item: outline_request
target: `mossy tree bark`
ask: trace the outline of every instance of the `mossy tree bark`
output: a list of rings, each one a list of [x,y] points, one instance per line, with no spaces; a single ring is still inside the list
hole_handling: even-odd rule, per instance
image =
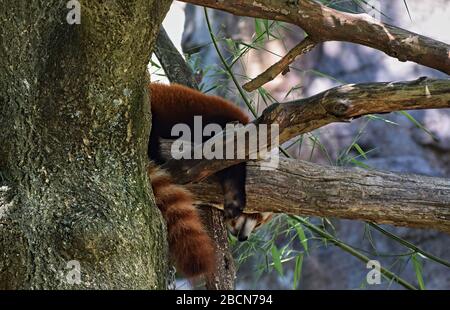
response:
[[[66,8],[67,1],[32,0],[15,0],[0,3],[0,154],[0,287],[9,289],[148,288],[158,289],[166,287],[167,263],[167,248],[164,223],[151,197],[146,172],[147,159],[146,152],[150,123],[148,95],[144,89],[146,66],[161,22],[171,2],[167,0],[123,0],[81,2],[81,24],[70,25],[65,18],[71,9]],[[70,280],[73,265],[67,263],[74,260],[80,263],[80,282]]]

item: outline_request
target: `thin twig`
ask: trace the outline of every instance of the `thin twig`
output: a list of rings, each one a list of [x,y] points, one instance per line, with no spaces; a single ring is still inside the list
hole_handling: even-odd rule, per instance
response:
[[[279,74],[283,73],[287,69],[289,65],[293,63],[297,57],[310,51],[318,44],[313,39],[308,36],[304,39],[292,49],[281,59],[255,78],[243,85],[243,89],[249,92],[253,91],[276,78]]]
[[[440,71],[450,75],[450,59],[449,55],[450,45],[410,31],[384,23],[365,14],[353,14],[336,10],[312,0],[282,1],[260,0],[231,0],[223,1],[201,0],[180,0],[189,3],[226,11],[235,15],[267,19],[290,23],[298,26],[316,40],[327,41],[344,41],[364,45],[384,52],[389,55],[402,61],[412,61]]]

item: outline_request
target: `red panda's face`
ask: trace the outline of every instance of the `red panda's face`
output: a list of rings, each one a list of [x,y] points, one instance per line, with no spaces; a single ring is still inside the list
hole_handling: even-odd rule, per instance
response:
[[[260,213],[243,214],[236,218],[227,221],[228,230],[235,236],[237,237],[239,241],[246,241],[252,232],[260,227],[271,219],[274,213],[268,212],[263,212]]]

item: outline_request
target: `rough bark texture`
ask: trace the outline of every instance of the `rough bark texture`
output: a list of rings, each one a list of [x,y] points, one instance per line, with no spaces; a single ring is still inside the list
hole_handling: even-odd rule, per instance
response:
[[[424,78],[408,82],[384,83],[350,84],[337,87],[308,98],[285,103],[276,103],[265,109],[260,117],[252,123],[257,124],[279,124],[279,140],[281,144],[296,136],[308,132],[334,122],[347,122],[354,118],[368,114],[385,113],[402,110],[444,108],[450,108],[450,80],[439,80]],[[164,166],[175,175],[179,175],[179,182],[186,183],[203,179],[222,169],[243,161],[242,159],[234,160],[197,160],[183,161],[171,160]],[[268,130],[267,139],[260,145],[263,149],[271,144],[270,130]],[[220,140],[224,138],[218,135],[212,139]],[[246,148],[245,155],[252,153]]]
[[[0,140],[2,144],[0,150],[0,288],[14,289],[143,288],[161,289],[166,287],[167,249],[164,224],[151,198],[146,171],[147,158],[146,151],[150,120],[148,95],[144,90],[146,66],[160,24],[171,1],[124,1],[90,2],[81,6],[81,25],[69,25],[66,21],[66,1],[29,1],[3,1],[0,5]],[[70,260],[80,261],[81,284],[71,284],[66,278],[71,270],[66,268]]]
[[[191,88],[198,89],[198,84],[191,69],[186,63],[182,55],[178,51],[167,34],[164,28],[162,26],[158,35],[156,44],[155,49],[155,53],[169,81],[187,86]]]
[[[203,219],[206,226],[211,237],[215,242],[217,263],[217,270],[211,277],[206,278],[206,289],[215,290],[232,290],[235,286],[236,270],[233,257],[230,250],[228,242],[228,235],[224,217],[222,212],[210,207],[205,203],[203,210]],[[195,79],[192,71],[167,35],[166,31],[161,27],[156,44],[155,52],[168,78],[171,82],[181,84],[198,90],[198,85]]]
[[[271,171],[262,171],[258,162],[247,162],[248,173],[246,186],[247,198],[246,211],[264,212],[269,211],[290,214],[365,220],[398,226],[417,227],[439,230],[450,233],[450,180],[423,176],[374,171],[353,168],[329,167],[296,160],[282,159],[278,168]],[[201,201],[219,205],[223,201],[220,186],[210,181],[188,185]]]
[[[228,1],[208,0],[180,0],[185,2],[222,10],[237,15],[276,20],[287,22],[297,25],[307,32],[316,42],[333,41],[345,41],[365,45],[382,51],[391,56],[403,61],[412,61],[441,71],[450,75],[450,45],[388,24],[377,21],[366,14],[352,14],[338,11],[311,0],[282,1],[264,0],[232,0]]]
[[[228,231],[224,220],[224,216],[223,212],[215,208],[212,208],[210,204],[208,204],[203,207],[203,212],[205,223],[210,235],[215,242],[216,249],[217,269],[214,274],[206,279],[205,287],[209,290],[232,290],[235,288],[236,272],[237,272],[233,256],[231,252],[228,240]],[[222,197],[222,201],[218,203],[223,206],[223,195]]]

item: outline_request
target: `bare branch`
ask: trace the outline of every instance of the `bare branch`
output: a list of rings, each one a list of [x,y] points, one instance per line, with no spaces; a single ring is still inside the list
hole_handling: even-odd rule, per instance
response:
[[[155,49],[155,53],[162,66],[167,77],[170,81],[176,83],[181,84],[187,86],[191,88],[198,89],[198,84],[195,79],[193,73],[191,69],[186,63],[184,59],[168,36],[164,28],[161,26],[157,39]]]
[[[267,211],[306,216],[334,217],[348,219],[355,219],[402,226],[435,229],[450,233],[450,180],[416,175],[399,174],[354,168],[333,167],[325,166],[289,159],[281,159],[279,167],[272,171],[262,171],[257,162],[248,162],[248,168],[246,188],[247,196],[247,202],[246,211],[263,212]],[[222,204],[223,198],[220,186],[208,179],[209,181],[188,185],[198,199],[218,206]]]
[[[444,108],[450,108],[450,80],[440,80],[424,78],[413,81],[405,82],[367,83],[363,84],[348,84],[331,89],[311,97],[290,102],[274,104],[267,108],[259,118],[253,122],[257,124],[279,124],[279,142],[283,143],[298,135],[308,132],[334,122],[348,121],[354,118],[369,114],[380,113],[385,113],[402,110]],[[170,160],[164,167],[179,175],[179,182],[186,183],[198,181],[211,175],[220,170],[246,160],[240,159],[234,160],[189,160],[178,161]],[[270,136],[266,140],[270,148]],[[213,139],[223,139],[219,135]],[[265,147],[263,140],[260,146]]]
[[[379,21],[366,14],[354,14],[338,11],[311,0],[282,1],[260,0],[229,0],[225,1],[211,0],[180,0],[180,1],[222,10],[235,15],[269,19],[287,22],[297,25],[307,32],[310,37],[318,42],[323,41],[343,41],[355,43],[371,47],[384,52],[389,55],[402,61],[412,61],[436,69],[450,75],[450,45]]]
[[[317,43],[313,41],[310,37],[307,37],[303,40],[286,54],[283,58],[255,78],[243,85],[243,89],[249,92],[253,91],[272,80],[276,78],[279,74],[283,72],[287,69],[289,65],[293,63],[297,57],[310,51],[315,47]]]

